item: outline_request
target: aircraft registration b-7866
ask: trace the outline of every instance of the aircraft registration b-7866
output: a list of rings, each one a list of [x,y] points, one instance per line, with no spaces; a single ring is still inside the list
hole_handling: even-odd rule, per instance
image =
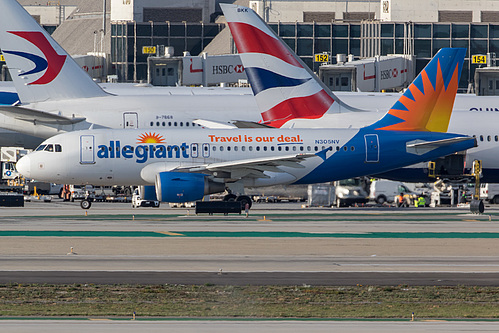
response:
[[[97,185],[154,185],[158,199],[167,202],[182,202],[198,200],[207,194],[221,192],[227,187],[242,194],[244,186],[265,186],[283,184],[307,184],[324,182],[378,173],[429,160],[474,147],[476,143],[474,138],[458,134],[445,133],[449,122],[465,53],[465,49],[442,49],[425,68],[407,90],[383,118],[369,126],[358,129],[236,129],[219,130],[198,128],[194,129],[153,131],[124,129],[118,130],[105,129],[78,131],[57,135],[47,140],[32,153],[22,158],[17,164],[17,168],[24,176],[38,180],[60,183],[85,183]],[[241,200],[250,200],[241,195]]]

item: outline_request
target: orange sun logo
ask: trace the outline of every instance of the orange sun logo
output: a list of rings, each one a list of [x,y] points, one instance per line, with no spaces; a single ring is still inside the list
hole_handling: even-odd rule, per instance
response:
[[[137,143],[162,143],[166,140],[162,136],[156,133],[152,133],[151,132],[147,133],[144,133],[138,136]]]

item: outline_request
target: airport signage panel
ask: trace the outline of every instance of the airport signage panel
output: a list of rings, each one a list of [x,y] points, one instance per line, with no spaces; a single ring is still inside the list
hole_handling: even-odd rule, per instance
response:
[[[472,63],[475,64],[486,64],[487,62],[487,56],[485,55],[473,55],[472,58]]]
[[[154,46],[144,46],[142,49],[142,54],[156,54],[156,47]]]
[[[317,62],[329,62],[329,55],[325,53],[320,53],[322,54],[315,54],[314,57],[314,61]]]

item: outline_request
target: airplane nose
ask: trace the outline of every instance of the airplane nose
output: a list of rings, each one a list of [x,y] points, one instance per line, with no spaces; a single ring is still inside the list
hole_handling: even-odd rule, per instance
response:
[[[31,162],[29,157],[27,156],[23,156],[16,164],[16,168],[23,176],[27,178],[31,178],[30,170],[30,166]]]

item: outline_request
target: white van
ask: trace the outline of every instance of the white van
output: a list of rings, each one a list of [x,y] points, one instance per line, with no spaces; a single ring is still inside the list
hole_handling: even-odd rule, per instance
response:
[[[382,204],[386,202],[393,202],[395,197],[401,193],[407,193],[405,194],[413,193],[402,182],[386,180],[375,180],[371,182],[369,198],[379,204]]]
[[[486,200],[493,204],[499,204],[499,184],[495,184],[483,183],[480,186],[480,199]]]

